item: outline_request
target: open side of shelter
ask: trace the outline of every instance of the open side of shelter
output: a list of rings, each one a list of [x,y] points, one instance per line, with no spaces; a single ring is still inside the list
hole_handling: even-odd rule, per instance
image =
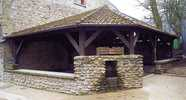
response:
[[[36,88],[68,93],[84,94],[105,89],[110,87],[115,88],[129,88],[142,87],[143,68],[146,73],[153,68],[143,66],[150,65],[154,65],[154,60],[172,58],[172,50],[171,46],[173,40],[176,36],[158,30],[154,27],[132,18],[128,16],[125,16],[105,6],[100,8],[77,15],[65,18],[61,20],[43,25],[35,27],[18,32],[13,33],[6,37],[6,58],[5,73],[4,78],[17,84]],[[69,73],[64,75],[58,74],[55,77],[56,72]],[[23,69],[35,70],[28,73],[28,70],[21,70]],[[99,51],[100,48],[103,49],[104,52]],[[38,70],[42,71],[40,74]]]

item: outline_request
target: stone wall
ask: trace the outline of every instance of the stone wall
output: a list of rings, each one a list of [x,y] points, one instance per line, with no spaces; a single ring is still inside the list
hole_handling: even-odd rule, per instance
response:
[[[143,66],[143,61],[141,56],[133,55],[124,55],[120,56],[83,56],[75,57],[74,65],[75,67],[75,73],[79,79],[77,82],[78,86],[77,87],[78,91],[80,91],[84,93],[86,93],[89,91],[95,91],[104,90],[110,87],[106,82],[105,80],[107,80],[105,76],[105,62],[108,61],[117,61],[117,65],[118,79],[118,88],[137,88],[142,87]]]
[[[4,70],[11,70],[15,68],[13,68],[15,64],[15,62],[13,53],[13,49],[11,48],[12,44],[12,41],[7,41],[1,44],[2,46],[3,44],[4,52],[4,57],[1,59],[4,59]]]
[[[42,74],[26,72],[22,71],[23,72],[17,71],[7,71],[3,73],[5,74],[4,75],[3,80],[6,82],[10,82],[16,85],[39,89],[50,91],[66,93],[72,94],[76,93],[75,88],[76,88],[75,85],[76,85],[75,78],[73,74],[69,75],[72,77],[66,77],[65,75],[57,76],[51,75],[48,73],[44,75]]]
[[[4,49],[2,45],[0,45],[0,82],[2,79],[4,68],[4,58],[3,60],[4,56]]]
[[[106,61],[117,61],[117,66],[116,64],[117,72],[118,76],[117,77],[118,82],[112,85],[114,85],[118,87],[118,89],[129,88],[139,88],[143,86],[142,82],[143,70],[143,60],[142,56],[136,55],[121,55],[119,56],[78,56],[74,58],[74,63],[75,71],[74,75],[75,75],[73,79],[71,77],[70,79],[66,78],[67,79],[56,77],[50,77],[50,75],[39,75],[32,73],[33,74],[26,73],[22,73],[15,71],[6,71],[4,74],[4,79],[5,81],[9,81],[15,84],[29,87],[52,91],[61,92],[80,95],[81,94],[90,94],[94,92],[105,90],[105,89],[110,88],[109,84],[106,82],[113,82],[112,79],[108,80],[105,76],[106,69],[105,64]]]

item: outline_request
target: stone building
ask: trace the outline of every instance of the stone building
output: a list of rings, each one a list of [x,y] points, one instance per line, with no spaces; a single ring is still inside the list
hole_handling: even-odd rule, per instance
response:
[[[26,0],[28,1],[22,0],[0,0],[0,15],[1,19],[0,21],[3,27],[3,32],[5,33],[9,33],[25,29],[25,28],[29,28],[34,26],[44,24],[53,21],[69,16],[83,12],[89,10],[97,8],[106,4],[111,4],[106,0]]]
[[[142,78],[144,71],[144,65],[154,64],[154,60],[172,58],[172,51],[171,44],[176,35],[160,31],[154,27],[120,12],[112,7],[106,5],[82,13],[67,17],[41,25],[36,26],[11,33],[5,36],[6,41],[4,42],[5,48],[5,63],[4,80],[19,85],[35,88],[52,91],[74,94],[87,94],[108,89],[139,88],[143,86],[142,82]]]

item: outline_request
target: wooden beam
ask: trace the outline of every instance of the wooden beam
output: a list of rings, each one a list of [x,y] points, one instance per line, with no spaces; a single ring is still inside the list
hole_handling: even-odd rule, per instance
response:
[[[77,43],[73,37],[68,33],[65,33],[65,35],[70,42],[78,53],[80,53],[78,44]]]
[[[85,48],[87,48],[97,37],[102,31],[102,30],[98,31],[97,31],[90,36],[86,41],[85,44]]]
[[[80,56],[84,56],[85,54],[85,40],[86,36],[85,38],[85,32],[81,31],[79,33],[79,52]]]
[[[16,56],[20,53],[21,49],[22,49],[24,40],[20,40],[22,41],[20,42],[17,50],[16,51]]]
[[[128,47],[126,48],[130,48],[129,43],[125,38],[125,37],[118,32],[119,31],[114,31],[114,34],[119,37],[119,39]]]

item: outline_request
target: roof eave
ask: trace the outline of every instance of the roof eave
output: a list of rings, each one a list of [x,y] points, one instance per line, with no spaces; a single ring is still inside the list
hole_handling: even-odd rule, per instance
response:
[[[173,35],[175,34],[169,34],[171,33],[161,31],[157,29],[150,28],[146,26],[138,24],[89,24],[83,23],[85,24],[81,24],[81,26],[133,26],[140,27],[141,28],[150,30],[155,31],[159,33],[161,33],[165,35],[171,36],[176,38],[180,36],[175,35],[177,34]]]
[[[40,31],[36,32],[24,33],[25,34],[15,35],[10,35],[4,36],[5,39],[16,38],[17,37],[21,37],[33,35],[40,33],[44,33],[47,32],[60,30],[72,28],[76,28],[79,26],[77,25],[68,25],[70,26],[58,27],[54,28]],[[16,33],[17,33],[17,32],[16,31]]]
[[[72,28],[84,27],[87,26],[85,27],[90,26],[88,27],[93,26],[100,26],[98,27],[105,26],[130,26],[128,27],[132,26],[130,27],[134,26],[132,27],[137,27],[149,30],[155,31],[155,32],[170,36],[176,38],[179,36],[165,32],[163,32],[157,29],[153,29],[146,26],[145,26],[138,24],[88,24],[84,23],[82,24],[71,25],[67,26],[54,28],[40,31],[36,32],[24,33],[25,34],[16,35],[12,35],[6,36],[3,38],[7,39],[19,37],[29,36],[30,35],[34,35],[39,33],[43,33],[47,32],[60,30]]]

